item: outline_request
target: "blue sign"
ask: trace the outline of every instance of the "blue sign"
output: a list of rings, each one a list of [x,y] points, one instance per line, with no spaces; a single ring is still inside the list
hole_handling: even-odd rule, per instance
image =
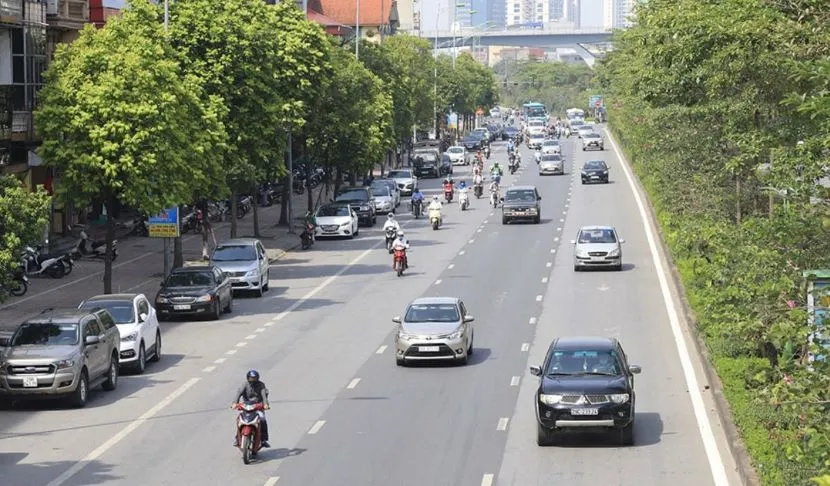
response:
[[[148,232],[150,237],[174,238],[180,236],[179,210],[177,206],[163,211],[158,215],[148,219]]]
[[[451,113],[447,115],[447,125],[448,129],[457,129],[458,127],[458,114],[456,113]]]
[[[590,97],[589,102],[589,108],[593,109],[594,108],[598,108],[604,105],[602,98],[602,96],[598,95],[594,95]]]

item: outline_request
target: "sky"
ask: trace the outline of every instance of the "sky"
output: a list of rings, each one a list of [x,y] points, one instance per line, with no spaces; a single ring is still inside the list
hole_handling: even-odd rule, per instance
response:
[[[104,7],[118,8],[122,8],[125,2],[124,0],[103,0],[103,3]]]

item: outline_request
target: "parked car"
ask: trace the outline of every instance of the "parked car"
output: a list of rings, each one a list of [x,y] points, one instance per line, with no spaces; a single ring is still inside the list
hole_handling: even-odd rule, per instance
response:
[[[538,225],[541,220],[541,198],[535,186],[515,186],[507,189],[501,199],[502,203],[502,224],[507,224],[515,220],[528,220]]]
[[[376,205],[373,190],[369,187],[348,186],[342,187],[337,191],[334,202],[349,203],[358,216],[359,220],[368,226],[373,226],[376,222]]]
[[[262,297],[263,293],[269,289],[270,269],[270,262],[262,244],[258,239],[242,238],[227,241],[220,244],[213,251],[210,258],[210,263],[225,272],[230,279],[232,290],[237,291],[253,291],[258,297]]]
[[[119,376],[119,352],[120,334],[112,317],[106,309],[91,309],[54,310],[49,309],[21,324],[10,338],[0,338],[0,383],[0,398],[22,398],[27,399],[66,398],[74,407],[83,407],[87,404],[89,389],[101,385],[106,391],[116,390]]]
[[[392,198],[395,209],[400,205],[401,195],[401,190],[395,180],[386,178],[380,178],[372,181],[371,187],[374,194],[377,194],[380,188],[384,187],[384,186],[389,188]]]
[[[392,170],[387,174],[390,179],[394,180],[400,190],[401,196],[412,196],[413,188],[417,186],[417,178],[410,169],[401,169],[399,170]]]
[[[333,203],[319,207],[315,215],[317,224],[315,236],[319,238],[324,237],[346,237],[353,238],[359,235],[359,222],[357,214],[348,203]]]
[[[119,363],[122,368],[128,368],[135,372],[140,374],[145,371],[147,362],[158,362],[161,357],[161,335],[156,312],[144,294],[109,294],[95,296],[85,300],[79,305],[79,309],[93,310],[100,308],[107,310],[113,319],[120,335],[120,350]]]
[[[156,309],[159,316],[162,320],[177,316],[206,316],[214,320],[218,320],[223,312],[231,312],[233,304],[232,286],[229,276],[217,266],[211,265],[204,266],[182,267],[173,270],[164,281],[155,299]]]
[[[560,337],[551,342],[542,366],[530,366],[530,374],[539,377],[539,384],[534,398],[537,424],[537,445],[542,446],[552,445],[557,435],[566,430],[600,430],[614,433],[622,445],[634,445],[635,402],[634,375],[641,372],[641,366],[629,364],[628,358],[619,342],[615,338],[595,337]]]
[[[406,365],[408,361],[428,360],[452,360],[466,364],[473,352],[474,330],[472,325],[474,318],[467,314],[467,309],[460,299],[453,297],[416,298],[407,308],[403,318],[398,316],[392,319],[399,326],[395,336],[396,362],[399,366]]]
[[[574,245],[574,272],[590,267],[610,267],[615,270],[622,270],[622,258],[621,245],[625,240],[620,239],[615,228],[610,226],[583,226],[578,232],[576,240],[571,240],[571,244]]]

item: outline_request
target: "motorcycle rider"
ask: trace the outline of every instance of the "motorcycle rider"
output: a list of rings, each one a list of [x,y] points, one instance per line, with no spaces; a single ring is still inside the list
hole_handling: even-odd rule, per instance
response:
[[[434,195],[432,200],[429,205],[428,208],[429,211],[436,210],[440,212],[443,206],[437,195]],[[444,215],[440,215],[441,223]]]
[[[258,371],[252,369],[247,372],[246,377],[246,381],[236,392],[231,408],[234,408],[241,398],[246,401],[264,404],[265,411],[271,408],[268,399],[269,392],[265,384],[261,381]],[[261,445],[264,449],[270,447],[267,422],[264,411],[257,411],[260,418],[261,434]],[[239,448],[239,443],[237,431],[235,429],[234,442],[234,446]]]
[[[452,178],[448,176],[444,181],[443,184],[443,190],[445,194],[452,194],[454,189],[453,180]],[[447,198],[448,199],[452,198],[451,197],[451,196]]]
[[[398,230],[395,241],[392,244],[392,250],[407,250],[411,247],[408,241],[404,236],[404,232],[402,230]],[[404,269],[408,269],[408,257],[404,253],[404,259],[403,263],[404,265]],[[394,267],[394,259],[393,261],[393,269]]]
[[[416,201],[420,202],[421,208],[421,212],[423,212],[424,195],[423,194],[418,187],[414,187],[411,199],[411,205],[414,209],[415,204],[416,206]]]
[[[508,140],[507,149],[508,153],[512,153],[514,150],[514,144],[512,139],[510,139]]]
[[[497,161],[491,167],[490,171],[491,175],[491,177],[498,183],[500,183],[501,178],[503,174],[503,170]]]
[[[456,189],[459,193],[459,204],[466,198],[469,205],[469,189],[465,181],[461,181],[456,187]]]
[[[393,228],[397,231],[396,232],[400,230],[400,226],[398,222],[394,219],[394,214],[392,213],[388,213],[387,216],[387,220],[384,225],[383,228],[384,233],[388,228]]]
[[[489,190],[491,194],[491,201],[493,202],[493,207],[496,207],[498,203],[499,199],[499,183],[495,178],[491,183],[489,187]],[[495,194],[495,199],[492,199],[493,198],[493,194]]]

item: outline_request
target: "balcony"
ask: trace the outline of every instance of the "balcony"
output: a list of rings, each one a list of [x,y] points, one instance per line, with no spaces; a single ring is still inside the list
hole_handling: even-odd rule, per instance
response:
[[[14,111],[12,115],[11,133],[10,140],[24,142],[31,141],[35,138],[32,113],[27,111]]]
[[[23,7],[23,0],[0,0],[0,23],[11,24],[16,24],[22,19]]]
[[[85,24],[89,22],[89,5],[88,0],[47,0],[47,21],[50,27],[62,30],[81,30]]]

